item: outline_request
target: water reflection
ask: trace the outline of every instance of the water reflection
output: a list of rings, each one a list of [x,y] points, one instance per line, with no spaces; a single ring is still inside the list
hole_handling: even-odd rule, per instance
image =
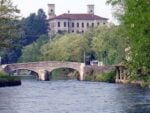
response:
[[[150,109],[150,90],[147,88],[143,89],[137,86],[126,85],[118,84],[113,84],[93,82],[83,82],[72,80],[46,81],[48,82],[38,81],[34,80],[36,79],[24,79],[22,82],[22,86],[17,87],[1,88],[0,89],[0,113],[149,113]]]

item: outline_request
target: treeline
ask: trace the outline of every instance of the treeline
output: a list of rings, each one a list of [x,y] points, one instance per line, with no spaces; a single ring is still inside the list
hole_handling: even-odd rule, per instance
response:
[[[112,5],[115,10],[114,14],[118,19],[120,23],[120,25],[122,25],[127,32],[127,37],[129,41],[129,43],[127,49],[126,48],[128,55],[127,53],[127,58],[124,62],[124,63],[127,68],[129,72],[130,78],[134,80],[140,80],[147,82],[150,86],[150,6],[150,1],[148,0],[107,0],[108,3]]]
[[[72,61],[83,62],[85,57],[89,56],[91,60],[94,59],[98,59],[96,60],[102,61],[106,64],[112,64],[120,62],[124,57],[124,50],[127,44],[127,41],[123,37],[127,36],[126,35],[124,31],[121,27],[122,26],[117,26],[111,25],[113,26],[103,26],[91,29],[87,32],[83,34],[68,34],[56,36],[53,40],[49,40],[47,43],[48,38],[44,37],[42,37],[31,45],[25,47],[22,51],[22,56],[21,56],[19,61],[22,62],[32,61],[49,60],[69,61]]]
[[[2,19],[1,25],[2,25],[0,31],[1,38],[0,36],[1,41],[1,46],[0,55],[2,58],[2,59],[1,63],[5,64],[8,63],[12,63],[17,62],[19,57],[20,57],[22,53],[21,52],[23,47],[32,43],[38,39],[42,34],[47,35],[47,22],[45,12],[44,13],[43,9],[39,9],[37,13],[32,13],[26,18],[24,18],[20,20],[16,18],[15,17],[12,21],[11,17],[10,19],[6,19],[0,18],[1,21]],[[8,3],[9,0],[5,0],[5,3]],[[3,41],[1,40],[5,39],[5,43],[2,43]],[[4,4],[4,6],[8,7],[9,9],[9,6]],[[6,23],[5,21],[8,21],[6,25]],[[8,27],[4,27],[7,25]],[[1,37],[4,36],[6,37]],[[12,7],[14,7],[13,5]],[[0,12],[2,12],[1,10]],[[8,37],[10,38],[7,38]],[[6,40],[7,39],[9,40]]]

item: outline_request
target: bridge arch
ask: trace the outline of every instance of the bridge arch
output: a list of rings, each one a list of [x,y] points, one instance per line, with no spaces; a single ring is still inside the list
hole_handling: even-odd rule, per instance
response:
[[[63,76],[63,74],[67,74],[66,75],[67,77],[72,78],[79,80],[80,80],[80,71],[75,68],[65,67],[56,67],[58,68],[54,68],[50,70],[48,70],[50,74],[50,77],[53,79],[54,76],[58,76],[56,75],[53,75],[53,72],[57,70],[64,71],[62,70],[66,71],[70,71],[69,72],[65,72],[63,73],[62,71],[62,75],[60,74],[59,76]]]
[[[38,80],[39,76],[39,75],[37,71],[35,70],[30,69],[26,68],[19,68],[12,70],[9,72],[12,76],[12,73],[14,76],[14,72],[17,76],[20,76],[19,72],[20,74],[20,71],[27,70],[25,71],[30,71],[30,74],[28,75],[33,75],[34,76],[35,75]]]

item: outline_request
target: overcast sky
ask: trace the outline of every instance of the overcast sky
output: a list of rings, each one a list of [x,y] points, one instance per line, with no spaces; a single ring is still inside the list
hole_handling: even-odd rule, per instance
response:
[[[103,17],[109,18],[111,22],[113,20],[112,17],[112,12],[110,6],[106,5],[106,0],[12,0],[15,6],[16,4],[21,11],[21,14],[19,14],[23,17],[27,17],[30,13],[37,12],[38,9],[40,8],[44,9],[44,10],[47,15],[47,9],[48,11],[47,4],[55,4],[55,9],[56,15],[62,14],[63,13],[67,13],[69,9],[70,11],[70,13],[86,13],[87,11],[87,4],[94,4],[95,6],[95,14]]]

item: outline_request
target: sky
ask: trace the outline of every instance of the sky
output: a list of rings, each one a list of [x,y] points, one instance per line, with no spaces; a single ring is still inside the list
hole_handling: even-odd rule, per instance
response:
[[[55,4],[55,11],[56,15],[62,14],[63,13],[67,13],[69,9],[70,13],[86,13],[87,11],[87,4],[94,4],[95,6],[95,14],[100,16],[103,17],[109,18],[109,21],[114,22],[114,18],[112,16],[112,11],[111,6],[110,6],[106,4],[106,0],[12,0],[14,5],[17,5],[18,9],[22,10],[21,11],[21,14],[19,14],[23,17],[26,17],[30,15],[30,13],[34,13],[38,11],[39,8],[45,9],[44,10],[47,15],[48,9],[47,4]]]

